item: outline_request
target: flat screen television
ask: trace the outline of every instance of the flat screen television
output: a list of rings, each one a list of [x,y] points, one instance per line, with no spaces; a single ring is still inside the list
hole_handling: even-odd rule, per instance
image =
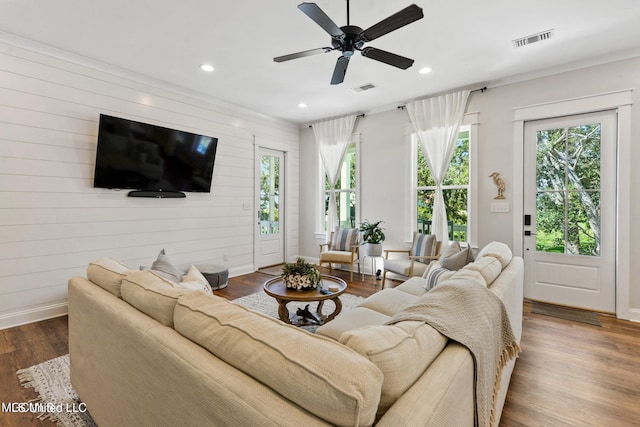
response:
[[[161,192],[173,193],[188,192],[210,192],[218,139],[214,137],[201,135],[101,114],[100,117],[94,180],[94,187],[99,188],[144,190],[134,195],[146,195],[158,197]]]

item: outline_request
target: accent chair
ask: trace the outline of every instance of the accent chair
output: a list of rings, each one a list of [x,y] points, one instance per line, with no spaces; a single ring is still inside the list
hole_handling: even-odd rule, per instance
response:
[[[341,264],[350,264],[350,281],[353,281],[353,276],[354,264],[358,264],[358,272],[360,275],[359,238],[359,229],[345,228],[336,227],[330,236],[329,242],[320,244],[319,266],[322,267],[323,264],[328,263],[330,271],[332,271],[332,263]]]
[[[387,272],[390,272],[402,276],[405,280],[414,276],[422,276],[427,269],[430,262],[439,259],[440,254],[441,242],[436,240],[436,235],[425,234],[418,232],[414,232],[412,245],[410,249],[393,249],[385,250],[384,273],[381,287],[384,289],[386,280]],[[390,254],[399,254],[403,256],[390,258]]]

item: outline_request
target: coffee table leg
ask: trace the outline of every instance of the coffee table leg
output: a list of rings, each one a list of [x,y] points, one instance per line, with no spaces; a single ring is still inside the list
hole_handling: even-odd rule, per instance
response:
[[[332,320],[341,312],[342,308],[342,304],[339,298],[340,297],[336,297],[331,299],[334,302],[335,306],[335,310],[329,315],[328,315],[324,321],[324,323],[326,323]]]
[[[280,320],[281,320],[286,323],[291,324],[290,315],[288,310],[286,306],[287,305],[289,301],[282,300],[278,299],[278,313]]]

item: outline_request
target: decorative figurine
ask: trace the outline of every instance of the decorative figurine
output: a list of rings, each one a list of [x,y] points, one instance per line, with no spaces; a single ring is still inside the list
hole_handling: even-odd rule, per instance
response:
[[[311,321],[314,323],[320,323],[320,320],[315,317],[310,311],[309,308],[309,304],[307,304],[304,309],[300,308],[297,309],[296,314],[297,315],[301,317],[304,322]]]
[[[499,177],[499,173],[498,172],[494,172],[488,177],[492,177],[493,179],[494,184],[497,186],[498,190],[498,195],[493,199],[505,199],[504,194],[503,195],[505,188],[505,184],[502,178]]]

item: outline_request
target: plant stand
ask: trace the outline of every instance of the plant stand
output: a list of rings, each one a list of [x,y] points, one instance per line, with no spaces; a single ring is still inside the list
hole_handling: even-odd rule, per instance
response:
[[[367,258],[369,258],[371,262],[372,274],[375,278],[375,273],[377,269],[377,262],[378,258],[382,260],[383,264],[384,262],[384,257],[381,255],[364,255],[362,261],[363,265],[365,265]],[[362,269],[361,278],[363,281],[364,279],[364,269]],[[377,286],[377,282],[375,282],[373,286]]]

